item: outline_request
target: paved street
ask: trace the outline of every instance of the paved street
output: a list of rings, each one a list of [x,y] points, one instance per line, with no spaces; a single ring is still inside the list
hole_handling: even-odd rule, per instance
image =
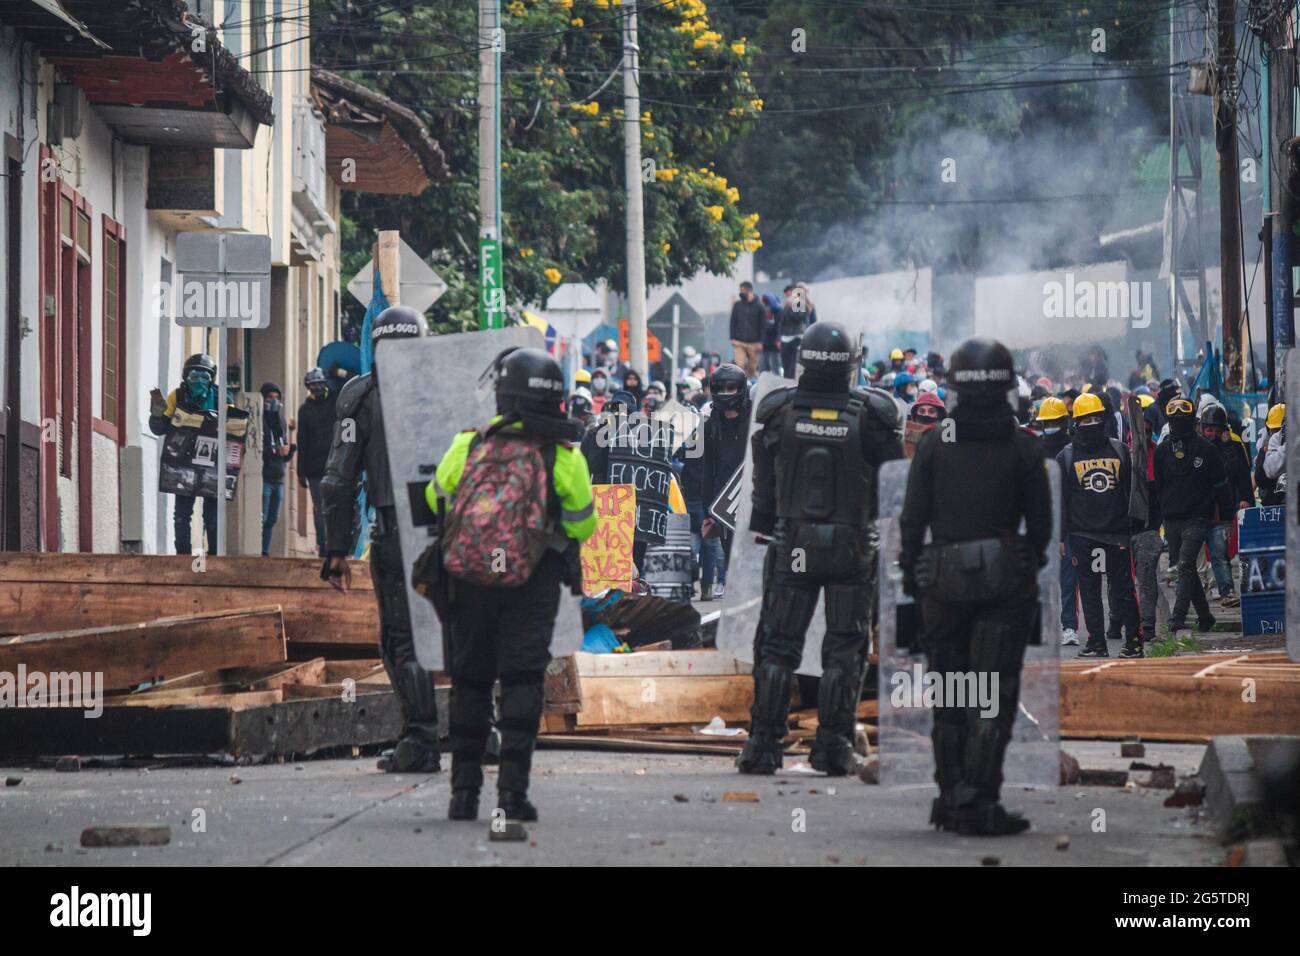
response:
[[[1041,865],[1194,866],[1219,864],[1224,854],[1205,825],[1195,823],[1192,810],[1163,808],[1168,792],[1072,786],[1049,792],[1007,791],[1007,805],[1024,809],[1035,824],[1028,836],[999,840],[960,838],[925,828],[930,790],[895,790],[789,771],[775,778],[741,778],[723,757],[580,753],[540,751],[532,796],[543,818],[526,843],[489,842],[486,818],[475,824],[447,822],[448,777],[391,777],[373,770],[373,759],[312,761],[269,766],[138,769],[86,769],[74,775],[43,769],[6,768],[4,776],[22,776],[22,783],[0,791],[0,863],[11,865],[449,865],[977,865],[992,855],[1004,866]],[[77,842],[84,826],[170,824],[173,842],[163,847],[82,850]],[[1066,743],[1086,769],[1127,768],[1115,743]],[[1180,774],[1196,768],[1202,747],[1148,745],[1145,763],[1172,763]],[[197,807],[206,813],[206,833],[193,833],[189,827]],[[753,791],[759,802],[724,801],[727,791]],[[1096,834],[1090,827],[1097,807],[1106,810],[1106,832]],[[1055,848],[1061,835],[1069,836],[1068,851]],[[806,831],[793,832],[802,817]]]

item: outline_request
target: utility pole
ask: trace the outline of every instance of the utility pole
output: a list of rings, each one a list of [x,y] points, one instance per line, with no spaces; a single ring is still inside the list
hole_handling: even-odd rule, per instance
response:
[[[1237,80],[1236,69],[1236,0],[1217,0],[1217,27],[1218,37],[1215,78],[1214,109],[1219,181],[1220,207],[1221,318],[1226,388],[1235,391],[1245,391],[1245,363],[1243,351],[1241,284],[1241,240],[1239,168],[1236,117]]]
[[[1265,36],[1267,109],[1264,124],[1267,128],[1268,188],[1271,267],[1271,311],[1269,322],[1273,340],[1273,348],[1269,357],[1270,366],[1269,383],[1281,396],[1285,375],[1284,352],[1294,346],[1292,262],[1297,203],[1293,191],[1299,185],[1294,174],[1295,146],[1295,124],[1291,99],[1295,56],[1294,48],[1285,44],[1285,37],[1271,33]]]
[[[500,213],[501,128],[500,66],[504,43],[504,32],[501,26],[500,0],[479,0],[479,67],[478,90],[479,112],[479,276],[480,280],[479,311],[480,329],[503,328],[504,320],[504,291],[502,269]]]
[[[642,192],[640,104],[636,6],[628,3],[624,20],[623,49],[624,132],[626,193],[628,336],[630,366],[644,377],[648,374],[643,202]]]

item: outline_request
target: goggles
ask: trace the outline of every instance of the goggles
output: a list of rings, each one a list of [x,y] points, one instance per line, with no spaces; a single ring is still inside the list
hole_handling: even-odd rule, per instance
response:
[[[195,368],[189,370],[185,376],[185,381],[189,384],[209,384],[213,382],[213,377],[206,369]]]
[[[1177,398],[1169,401],[1166,406],[1166,415],[1183,414],[1193,414],[1194,408],[1192,404],[1189,400],[1181,398]]]

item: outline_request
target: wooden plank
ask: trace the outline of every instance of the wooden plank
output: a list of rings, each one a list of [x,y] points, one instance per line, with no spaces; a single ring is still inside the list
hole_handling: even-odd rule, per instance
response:
[[[0,670],[15,673],[21,663],[30,672],[80,671],[102,673],[104,688],[130,687],[162,677],[221,667],[285,661],[286,657],[284,622],[278,605],[161,618],[137,623],[42,634],[26,635],[0,643]]]
[[[319,563],[312,559],[208,557],[202,571],[195,570],[190,558],[172,556],[0,553],[0,634],[19,634],[36,630],[62,630],[123,625],[183,614],[208,613],[246,606],[277,604],[283,608],[287,641],[322,645],[342,644],[374,648],[378,639],[378,614],[365,562],[353,562],[353,589],[344,596],[319,579]],[[365,656],[376,656],[372,648]]]
[[[1098,674],[1061,673],[1061,734],[1066,737],[1122,737],[1136,734],[1151,739],[1199,742],[1211,736],[1227,734],[1292,734],[1300,724],[1300,683],[1268,679],[1266,668],[1260,668],[1254,684],[1254,700],[1244,700],[1242,677],[1198,679],[1184,675],[1152,676],[1148,673],[1125,674],[1123,670],[1111,670]]]
[[[272,705],[235,711],[231,714],[228,752],[235,756],[307,754],[326,747],[367,745],[388,743],[397,739],[404,722],[395,693],[358,694],[355,703],[338,698],[294,700]],[[447,718],[447,690],[439,689],[435,694],[439,715],[439,725],[445,727]]]
[[[284,699],[284,692],[279,688],[272,690],[218,694],[196,696],[182,693],[176,694],[130,695],[117,701],[122,706],[165,708],[180,707],[222,708],[229,709],[251,706],[259,706],[278,702]]]
[[[354,661],[326,661],[324,678],[320,683],[338,683],[347,678],[359,681],[384,671],[383,665],[380,660],[358,660]]]
[[[551,660],[546,671],[544,681],[544,714],[574,714],[581,710],[582,702],[581,682],[578,673],[578,666],[573,654]]]
[[[579,677],[652,677],[687,676],[731,676],[751,673],[751,665],[725,653],[711,651],[656,651],[625,654],[597,654],[577,652],[573,655]]]
[[[174,681],[164,681],[138,692],[135,697],[166,694],[173,696],[208,696],[238,692],[275,689],[289,682],[316,684],[323,683],[325,668],[324,658],[319,658],[285,666],[282,662],[251,667],[230,668],[187,675]]]
[[[320,560],[315,558],[267,558],[251,556],[206,556],[201,570],[196,569],[194,560],[188,556],[100,554],[44,552],[0,552],[0,582],[5,584],[58,582],[63,585],[92,584],[150,585],[166,588],[200,586],[271,590],[300,589],[328,592],[335,590],[319,578]],[[352,567],[352,590],[366,593],[366,598],[373,603],[372,586],[366,561],[353,561]],[[266,599],[256,603],[272,603]]]
[[[754,684],[748,675],[706,677],[582,677],[582,709],[576,716],[576,727],[615,727],[632,725],[705,724],[717,715],[729,724],[748,722]]]

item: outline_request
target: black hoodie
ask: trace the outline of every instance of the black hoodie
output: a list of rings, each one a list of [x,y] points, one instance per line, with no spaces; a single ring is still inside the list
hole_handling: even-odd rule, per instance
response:
[[[1212,443],[1193,431],[1191,418],[1187,417],[1180,422],[1176,419],[1170,422],[1171,433],[1157,446],[1154,459],[1155,486],[1163,518],[1167,520],[1213,519],[1221,487],[1228,477],[1222,456]]]
[[[1105,423],[1077,429],[1073,440],[1056,457],[1062,471],[1062,541],[1071,533],[1110,543],[1126,543],[1132,530],[1132,522],[1128,513],[1131,476],[1131,464],[1126,449],[1115,440],[1105,435]]]

